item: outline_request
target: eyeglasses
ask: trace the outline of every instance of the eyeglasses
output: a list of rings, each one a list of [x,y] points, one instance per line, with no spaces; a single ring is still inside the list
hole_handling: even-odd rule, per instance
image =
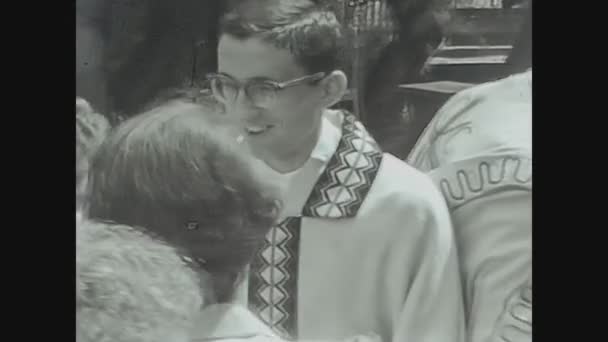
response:
[[[245,93],[253,104],[260,107],[268,107],[273,105],[276,100],[278,92],[287,88],[292,87],[308,82],[315,82],[325,78],[325,72],[320,72],[314,74],[301,77],[283,82],[277,82],[269,80],[251,80],[244,82],[240,82],[225,74],[208,74],[206,78],[210,83],[211,93],[220,101],[225,102],[233,102],[237,99],[239,92],[243,89]]]

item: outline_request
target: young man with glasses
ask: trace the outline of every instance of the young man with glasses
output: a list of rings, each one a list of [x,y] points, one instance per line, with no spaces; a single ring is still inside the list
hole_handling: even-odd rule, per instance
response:
[[[347,87],[347,77],[337,68],[342,38],[341,27],[333,13],[320,8],[309,0],[269,0],[243,3],[223,17],[218,50],[218,73],[209,76],[212,92],[225,106],[227,114],[233,116],[241,125],[243,137],[254,155],[277,172],[277,181],[285,184],[285,201],[281,221],[268,235],[264,246],[252,262],[248,282],[248,306],[283,337],[303,339],[335,339],[372,332],[379,334],[383,341],[412,341],[423,342],[462,341],[464,334],[463,308],[457,258],[448,211],[440,193],[426,176],[389,154],[383,153],[359,121],[350,113],[328,109],[340,100]]]

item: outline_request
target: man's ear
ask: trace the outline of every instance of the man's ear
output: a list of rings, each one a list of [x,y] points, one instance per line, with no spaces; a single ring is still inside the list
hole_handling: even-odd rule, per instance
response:
[[[322,89],[323,93],[323,99],[322,97],[323,106],[327,108],[332,106],[341,101],[342,98],[346,92],[348,84],[347,75],[346,77],[345,73],[339,70],[335,70],[321,80],[319,85]]]

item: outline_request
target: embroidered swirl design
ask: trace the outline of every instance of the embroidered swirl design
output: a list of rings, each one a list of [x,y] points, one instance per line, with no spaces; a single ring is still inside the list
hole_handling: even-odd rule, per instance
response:
[[[491,337],[488,342],[500,341],[501,342],[527,342],[532,341],[532,317],[533,313],[532,300],[532,283],[529,281],[514,292],[505,302],[505,306],[503,311],[497,322],[497,324]]]
[[[507,156],[497,160],[483,160],[477,163],[477,167],[461,168],[447,175],[444,173],[439,173],[438,185],[451,209],[455,209],[469,201],[473,200],[498,189],[519,188],[530,189],[532,180],[531,159],[522,157]]]

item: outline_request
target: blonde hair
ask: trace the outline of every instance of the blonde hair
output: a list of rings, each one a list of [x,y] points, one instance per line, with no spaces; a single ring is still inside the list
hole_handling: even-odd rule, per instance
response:
[[[179,101],[172,101],[125,121],[108,136],[92,159],[90,179],[89,217],[141,227],[177,248],[214,279],[213,291],[219,302],[231,301],[235,286],[246,266],[263,243],[265,236],[275,222],[280,209],[279,193],[272,182],[272,178],[256,166],[254,158],[229,135],[230,125],[212,107]]]
[[[173,248],[131,227],[83,220],[77,223],[76,266],[76,306],[77,342],[166,342],[181,337],[186,340],[191,321],[202,305],[201,282],[196,273],[186,266]]]
[[[87,174],[89,169],[89,160],[107,135],[110,129],[109,121],[102,115],[94,112],[94,111],[88,102],[81,98],[76,98],[76,178],[76,195],[79,210],[84,204],[86,193]]]

